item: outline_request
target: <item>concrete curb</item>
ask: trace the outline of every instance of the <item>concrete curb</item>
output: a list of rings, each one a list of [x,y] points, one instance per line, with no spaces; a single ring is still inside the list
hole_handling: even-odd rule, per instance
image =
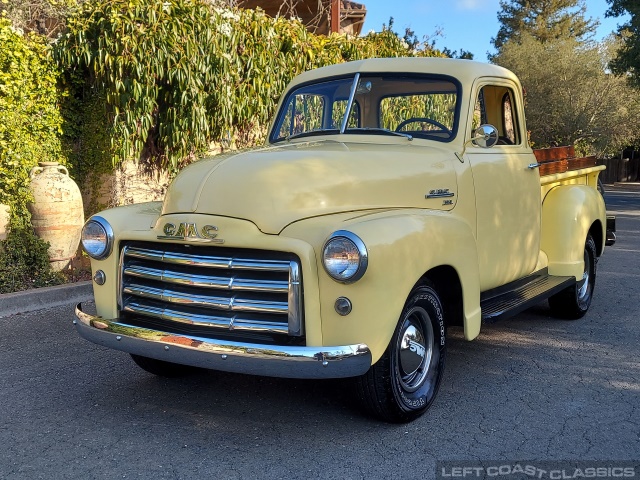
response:
[[[0,318],[21,313],[26,313],[46,308],[55,307],[76,302],[88,301],[93,299],[92,281],[84,281],[75,283],[35,289],[13,293],[0,295]]]

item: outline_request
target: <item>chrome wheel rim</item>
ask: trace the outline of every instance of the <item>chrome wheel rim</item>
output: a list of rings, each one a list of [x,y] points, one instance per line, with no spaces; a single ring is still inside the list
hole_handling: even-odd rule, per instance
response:
[[[579,301],[582,301],[588,296],[590,280],[591,272],[591,259],[586,250],[584,253],[584,272],[581,280],[578,284],[577,295]]]
[[[414,392],[420,388],[425,380],[432,364],[435,345],[435,339],[432,325],[428,313],[421,307],[415,306],[407,313],[398,337],[397,354],[397,362],[400,386],[407,392]]]

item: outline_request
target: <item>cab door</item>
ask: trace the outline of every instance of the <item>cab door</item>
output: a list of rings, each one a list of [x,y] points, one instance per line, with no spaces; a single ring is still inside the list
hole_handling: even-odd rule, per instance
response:
[[[492,289],[532,273],[537,263],[540,245],[541,195],[540,182],[538,170],[528,166],[535,161],[527,141],[520,89],[516,84],[504,79],[483,79],[475,85],[473,98],[475,102],[469,120],[468,139],[479,125],[488,123],[497,128],[499,133],[498,144],[486,150],[470,143],[466,156],[471,166],[474,182],[477,217],[477,242],[481,291]]]

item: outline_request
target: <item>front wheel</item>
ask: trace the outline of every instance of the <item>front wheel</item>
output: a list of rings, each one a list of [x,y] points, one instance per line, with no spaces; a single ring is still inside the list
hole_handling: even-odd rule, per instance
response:
[[[444,369],[446,348],[444,309],[437,293],[429,284],[415,288],[404,307],[390,344],[381,359],[364,375],[356,379],[356,389],[357,397],[364,410],[375,417],[388,422],[401,423],[408,422],[419,417],[430,407],[437,393]]]
[[[583,317],[587,312],[591,303],[595,286],[597,256],[596,245],[593,237],[589,234],[586,239],[584,251],[584,271],[581,280],[574,285],[549,298],[549,304],[554,315],[561,318],[570,319],[578,319]]]

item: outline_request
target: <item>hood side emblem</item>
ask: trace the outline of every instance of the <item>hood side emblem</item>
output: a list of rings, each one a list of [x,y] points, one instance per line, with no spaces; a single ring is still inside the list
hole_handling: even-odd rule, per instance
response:
[[[428,194],[424,196],[428,199],[435,198],[443,198],[452,197],[456,195],[448,189],[433,189],[435,190],[430,190]]]
[[[206,225],[199,229],[195,223],[182,222],[177,226],[172,223],[166,223],[163,228],[164,235],[157,236],[157,239],[162,240],[172,240],[195,241],[220,244],[224,243],[224,240],[218,238],[218,229],[216,226]]]

